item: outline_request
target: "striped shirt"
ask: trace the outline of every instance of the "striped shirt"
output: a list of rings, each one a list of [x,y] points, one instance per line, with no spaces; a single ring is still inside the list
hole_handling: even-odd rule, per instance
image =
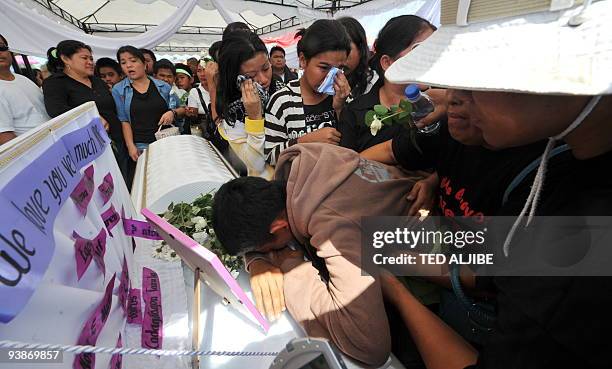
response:
[[[336,125],[337,120],[333,107],[329,98],[314,106],[308,106],[310,112],[309,119],[305,116],[304,107],[300,89],[300,80],[295,80],[289,82],[285,87],[272,95],[266,109],[265,120],[265,134],[264,153],[267,162],[271,165],[275,165],[281,152],[290,146],[296,143],[298,138],[324,127],[331,127]]]

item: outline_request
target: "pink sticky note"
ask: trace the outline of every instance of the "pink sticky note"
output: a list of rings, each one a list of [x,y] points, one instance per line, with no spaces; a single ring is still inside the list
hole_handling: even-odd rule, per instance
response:
[[[125,314],[127,315],[127,306],[130,283],[129,278],[129,274],[127,262],[126,258],[124,256],[119,288],[118,295],[119,302]]]
[[[80,280],[82,276],[85,272],[93,259],[93,243],[89,240],[81,238],[76,232],[73,232],[73,238],[75,238],[75,244],[74,242],[77,275],[77,279]]]
[[[70,196],[74,202],[77,206],[82,215],[85,216],[87,212],[87,208],[90,201],[93,195],[94,189],[94,182],[93,178],[94,172],[94,168],[91,164],[84,172],[83,176],[73,191]]]
[[[161,288],[158,275],[152,270],[143,266],[143,296],[145,304],[145,308],[141,332],[141,347],[151,349],[161,349],[163,340],[163,320],[161,296]]]
[[[111,361],[109,367],[109,369],[121,369],[122,367],[122,355],[118,354],[116,354],[112,356]],[[123,347],[122,344],[121,334],[120,332],[118,339],[116,346],[116,347],[120,348]]]
[[[112,292],[114,287],[115,275],[114,275],[107,285],[103,299],[89,318],[84,325],[76,345],[95,345],[98,337],[106,322],[110,313],[112,302]],[[95,369],[95,354],[88,353],[84,353],[75,356],[73,363],[73,369]]]
[[[142,324],[142,319],[141,296],[141,289],[130,289],[128,299],[128,307],[127,322],[130,324]]]
[[[122,212],[121,216],[123,224],[125,234],[128,236],[148,239],[153,240],[162,240],[162,238],[148,222],[144,221],[140,221],[126,218],[122,208]]]
[[[113,178],[111,173],[109,172],[103,179],[103,183],[98,186],[98,189],[100,192],[103,201],[104,206],[109,201],[113,194],[114,190],[114,183]]]
[[[89,266],[92,260],[94,260],[99,269],[105,274],[105,266],[104,257],[106,249],[106,231],[103,228],[95,238],[91,240],[82,238],[75,230],[72,235],[75,240],[75,254],[77,275],[79,281]]]
[[[106,228],[107,229],[110,236],[113,237],[111,230],[118,224],[120,219],[120,215],[115,210],[113,205],[110,205],[112,206],[101,214],[101,215]]]

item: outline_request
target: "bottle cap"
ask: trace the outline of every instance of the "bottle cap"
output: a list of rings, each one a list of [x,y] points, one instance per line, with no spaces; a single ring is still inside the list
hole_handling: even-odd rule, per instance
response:
[[[404,93],[406,97],[409,101],[414,102],[418,100],[420,98],[421,94],[419,87],[415,84],[411,84],[406,87]]]

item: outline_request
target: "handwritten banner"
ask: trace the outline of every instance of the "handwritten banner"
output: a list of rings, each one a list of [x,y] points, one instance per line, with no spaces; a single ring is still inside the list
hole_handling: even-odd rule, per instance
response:
[[[112,304],[112,292],[114,287],[115,275],[113,275],[106,288],[105,293],[101,302],[85,324],[77,341],[77,345],[88,345],[95,346],[97,339],[109,316]],[[73,362],[73,369],[95,369],[95,354],[89,353],[81,353],[83,354],[76,355]]]
[[[127,316],[127,306],[129,291],[130,284],[128,267],[126,258],[124,256],[119,288],[118,292],[118,296],[119,302],[124,312]]]
[[[0,259],[0,304],[0,322],[8,323],[24,308],[46,272],[54,252],[55,246],[53,227],[57,214],[81,179],[79,171],[101,155],[109,146],[109,139],[99,119],[95,118],[84,127],[64,135],[39,155],[35,157],[24,155],[29,164],[14,176],[0,191]]]
[[[107,229],[110,236],[113,237],[111,230],[118,224],[120,219],[120,215],[115,210],[113,205],[111,205],[111,206],[108,210],[104,211],[101,215],[106,228]]]
[[[70,196],[83,216],[85,216],[87,212],[87,208],[93,196],[94,190],[94,168],[91,164],[84,172],[83,176],[73,191]]]
[[[128,299],[128,306],[127,323],[132,324],[142,324],[142,318],[141,295],[141,289],[130,289]]]
[[[161,297],[161,290],[158,275],[152,270],[143,266],[143,295],[145,308],[141,332],[141,347],[151,349],[161,349],[163,338],[163,319]]]
[[[112,356],[110,364],[109,369],[121,369],[122,367],[122,355],[118,354],[116,354]],[[122,343],[121,334],[120,332],[116,346],[118,348],[119,348],[123,347]]]
[[[75,240],[75,254],[77,275],[77,279],[80,280],[83,274],[84,274],[92,260],[95,260],[96,264],[104,276],[106,271],[104,257],[106,250],[106,231],[102,229],[95,238],[90,240],[82,237],[75,232],[73,232],[73,237]]]
[[[125,234],[129,236],[143,238],[151,240],[162,240],[162,238],[157,231],[156,232],[149,223],[145,221],[141,221],[130,219],[126,219],[122,210],[122,218]]]
[[[106,205],[112,196],[114,191],[114,184],[112,174],[109,172],[103,179],[103,183],[98,186],[101,196],[103,200],[103,204]]]

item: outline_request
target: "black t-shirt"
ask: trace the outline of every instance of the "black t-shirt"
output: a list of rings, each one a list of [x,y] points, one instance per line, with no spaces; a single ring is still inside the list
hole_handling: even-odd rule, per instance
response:
[[[55,117],[64,113],[89,101],[94,101],[101,116],[109,123],[110,129],[110,135],[116,143],[123,143],[123,136],[121,126],[116,114],[116,107],[112,95],[107,86],[102,80],[94,76],[89,78],[92,84],[91,88],[79,82],[62,72],[59,72],[52,75],[43,82],[44,101],[47,112],[51,117]]]
[[[164,113],[168,111],[168,106],[157,89],[154,83],[150,81],[148,89],[145,93],[140,93],[135,88],[130,108],[132,130],[134,143],[151,143],[155,141],[155,134],[158,129],[158,124],[161,117]]]
[[[338,125],[338,129],[342,136],[340,142],[340,146],[347,147],[360,153],[370,147],[394,138],[404,130],[403,126],[396,124],[390,126],[384,125],[374,137],[371,133],[370,128],[365,125],[365,116],[368,111],[372,110],[375,105],[380,104],[379,92],[384,81],[379,80],[367,94],[358,97],[345,107],[342,111]]]
[[[318,104],[314,105],[304,105],[304,116],[306,133],[312,132],[325,127],[337,127],[337,120],[335,111],[333,107],[333,96],[329,96]]]
[[[498,329],[480,353],[478,363],[474,368],[499,369],[526,368],[609,368],[612,345],[609,335],[612,330],[612,316],[609,311],[612,304],[612,280],[608,277],[503,277],[499,276],[485,281],[492,281],[497,292],[498,314]],[[553,158],[549,164],[536,216],[569,216],[579,224],[581,216],[612,216],[612,151],[589,160],[577,160],[572,157]],[[510,262],[517,255],[535,248],[546,247],[574,249],[583,247],[592,238],[570,237],[565,232],[550,240],[549,244],[520,242],[534,232],[529,228],[537,228],[538,218],[528,229],[521,228],[514,238],[510,248]],[[524,183],[509,198],[508,202],[500,211],[500,215],[516,215],[524,205],[525,194],[529,192],[531,183]]]
[[[511,182],[527,165],[539,157],[544,152],[545,142],[540,142],[525,146],[494,151],[480,146],[467,146],[453,139],[449,133],[447,123],[443,121],[437,134],[429,135],[417,134],[417,143],[421,152],[411,143],[408,130],[403,130],[392,141],[393,152],[398,163],[408,170],[414,170],[434,168],[438,173],[440,180],[437,214],[447,216],[471,216],[478,220],[497,214],[502,204],[503,196]]]

